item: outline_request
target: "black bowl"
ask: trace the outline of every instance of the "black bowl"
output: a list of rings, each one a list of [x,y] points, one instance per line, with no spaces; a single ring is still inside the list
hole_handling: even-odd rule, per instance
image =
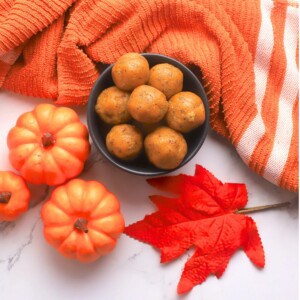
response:
[[[142,54],[148,61],[150,68],[157,64],[164,63],[168,63],[178,68],[182,71],[184,76],[183,91],[190,91],[200,96],[204,104],[206,117],[205,123],[184,136],[187,142],[188,147],[188,151],[186,156],[182,162],[177,168],[170,170],[164,170],[157,168],[150,163],[144,153],[134,161],[127,162],[120,160],[114,156],[107,150],[105,142],[106,135],[111,127],[103,123],[95,111],[95,107],[99,94],[105,89],[114,85],[111,74],[111,72],[113,65],[111,65],[104,70],[99,78],[94,85],[88,100],[87,117],[88,126],[91,137],[97,149],[111,162],[118,167],[128,172],[139,175],[152,176],[166,174],[181,167],[191,160],[194,157],[201,147],[206,137],[209,126],[209,107],[207,98],[203,86],[191,70],[181,63],[174,59],[158,54]]]

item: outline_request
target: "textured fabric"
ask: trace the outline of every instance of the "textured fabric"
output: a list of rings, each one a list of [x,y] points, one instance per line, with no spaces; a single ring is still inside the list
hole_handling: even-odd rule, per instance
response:
[[[176,58],[197,71],[205,87],[209,100],[211,112],[211,125],[213,129],[231,141],[246,164],[259,174],[275,184],[293,191],[298,190],[298,15],[297,1],[273,0],[125,0],[0,0],[0,87],[15,92],[36,97],[53,99],[57,104],[70,105],[86,104],[91,87],[99,75],[97,63],[112,63],[125,52],[151,52],[160,53]]]

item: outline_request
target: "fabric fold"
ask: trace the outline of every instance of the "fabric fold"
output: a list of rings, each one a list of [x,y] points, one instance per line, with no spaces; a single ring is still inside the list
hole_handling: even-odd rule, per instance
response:
[[[129,52],[146,52],[159,53],[176,58],[191,68],[202,82],[209,99],[211,126],[215,131],[230,140],[246,164],[257,173],[277,185],[293,191],[298,191],[298,117],[294,110],[298,103],[298,90],[293,83],[298,82],[297,46],[298,40],[298,4],[292,1],[276,0],[249,0],[245,1],[207,0],[76,0],[0,0],[0,87],[14,92],[41,98],[48,98],[60,105],[85,105],[92,86],[100,74],[97,63],[111,64],[123,54]]]

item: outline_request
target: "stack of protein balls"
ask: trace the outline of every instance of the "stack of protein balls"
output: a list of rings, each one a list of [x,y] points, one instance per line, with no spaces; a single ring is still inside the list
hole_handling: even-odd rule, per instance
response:
[[[106,145],[109,152],[121,160],[131,161],[139,157],[144,149],[149,161],[158,168],[167,170],[177,168],[183,160],[187,152],[187,144],[183,134],[187,133],[203,124],[205,120],[205,109],[201,98],[192,92],[183,91],[183,73],[179,69],[168,63],[157,64],[150,69],[147,59],[138,53],[127,53],[118,59],[112,69],[112,77],[115,85],[102,91],[97,100],[96,111],[100,118],[106,123],[112,126],[106,137]]]

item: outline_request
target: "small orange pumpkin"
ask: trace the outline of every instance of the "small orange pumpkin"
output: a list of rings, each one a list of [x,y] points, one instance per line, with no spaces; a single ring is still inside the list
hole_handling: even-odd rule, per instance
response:
[[[23,213],[27,210],[30,198],[30,192],[23,178],[9,171],[0,171],[0,221],[12,221],[19,217]]]
[[[9,159],[13,167],[18,170],[27,181],[36,184],[58,185],[63,183],[67,180],[80,174],[83,169],[85,161],[89,155],[90,147],[88,139],[88,132],[86,126],[82,124],[76,112],[70,108],[62,107],[58,107],[48,104],[38,104],[33,111],[22,114],[18,119],[15,127],[10,130],[7,140],[8,146],[10,150],[9,155]]]
[[[115,195],[110,192],[100,183],[96,181],[86,181],[79,179],[73,179],[66,184],[58,187],[54,190],[50,198],[44,205],[42,209],[42,218],[44,225],[44,233],[45,239],[65,257],[76,259],[82,262],[91,262],[112,251],[116,244],[116,240],[124,230],[124,220],[120,210],[120,205]]]

